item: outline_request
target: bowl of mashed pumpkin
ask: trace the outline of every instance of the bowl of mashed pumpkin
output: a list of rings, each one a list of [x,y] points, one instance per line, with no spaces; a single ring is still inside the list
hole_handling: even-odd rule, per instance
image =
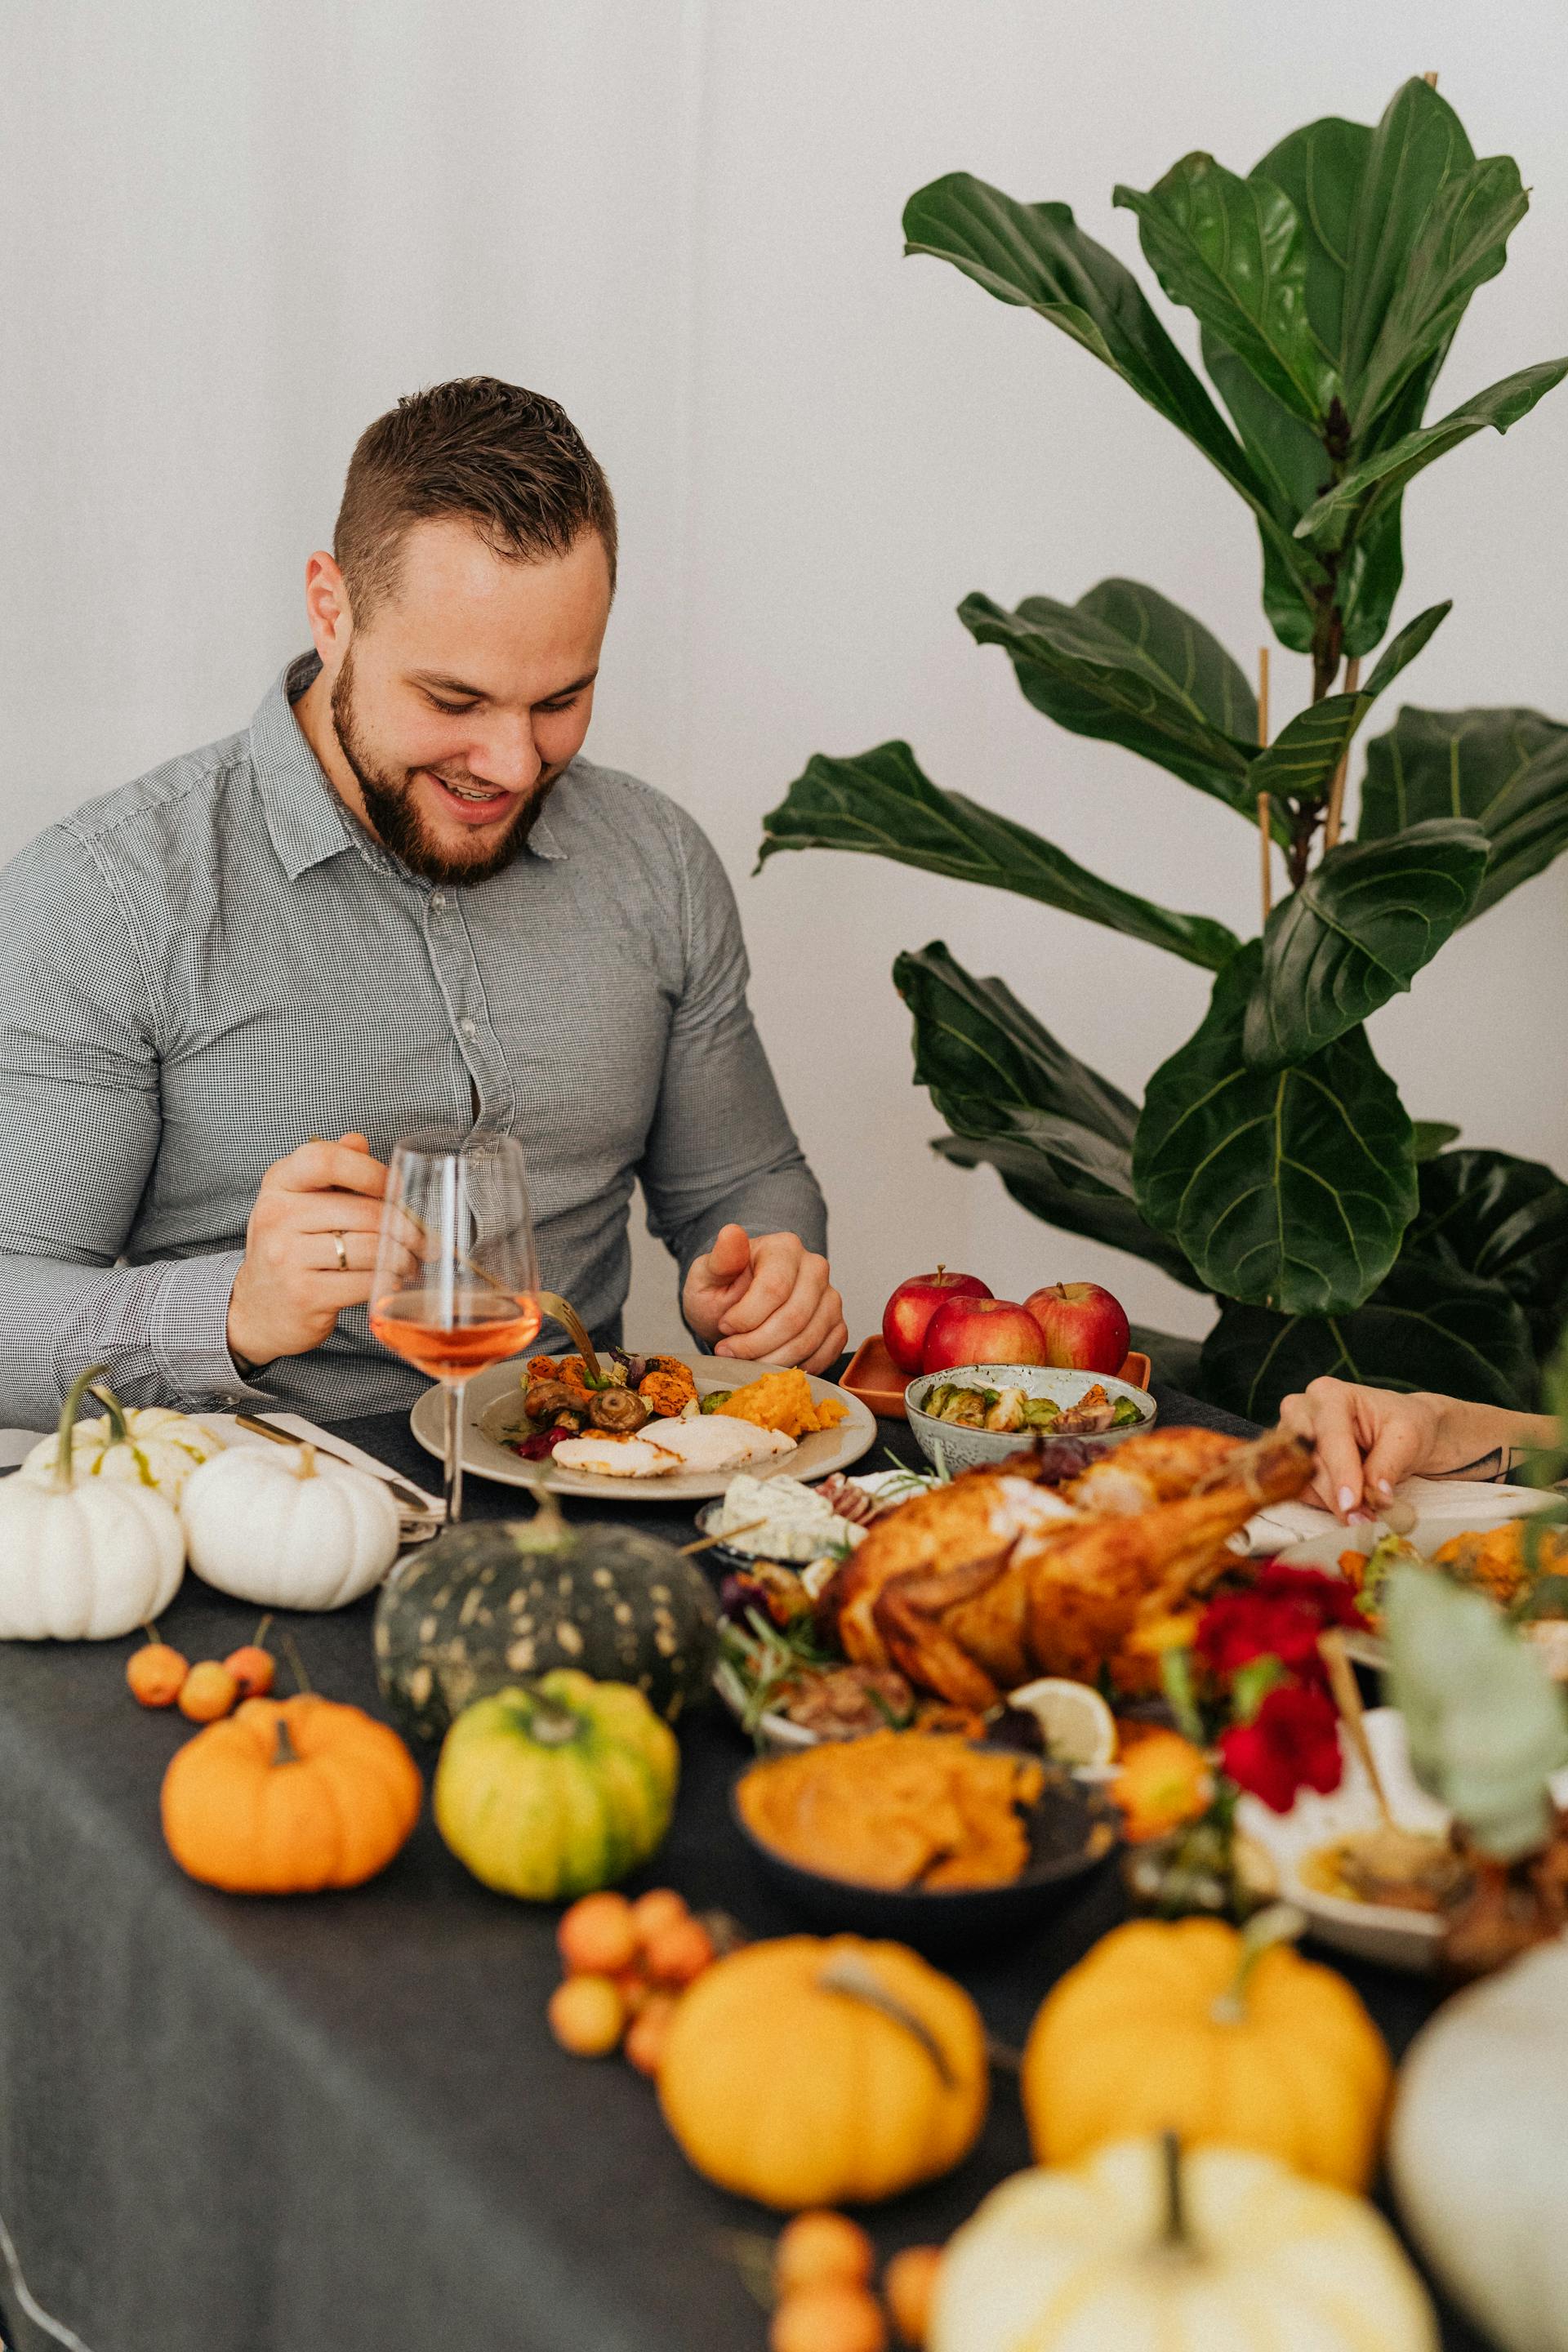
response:
[[[1028,1929],[1057,1906],[1068,1885],[1107,1859],[1117,1841],[1115,1815],[1103,1797],[1036,1755],[947,1734],[887,1729],[765,1759],[742,1774],[732,1797],[735,1818],[761,1872],[793,1906],[828,1929],[904,1941],[927,1951],[983,1944]]]

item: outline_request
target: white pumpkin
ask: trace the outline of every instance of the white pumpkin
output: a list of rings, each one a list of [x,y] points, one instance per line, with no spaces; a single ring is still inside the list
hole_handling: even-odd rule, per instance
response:
[[[96,1384],[92,1390],[110,1408],[103,1418],[78,1423],[73,1430],[71,1476],[75,1484],[93,1477],[122,1482],[160,1492],[172,1505],[177,1506],[184,1483],[195,1467],[226,1447],[220,1432],[195,1417],[160,1407],[126,1410],[108,1390]],[[26,1456],[16,1475],[32,1482],[53,1484],[61,1444],[58,1433],[43,1439]]]
[[[47,1484],[17,1476],[0,1480],[0,1639],[117,1639],[148,1623],[168,1605],[181,1583],[184,1560],[184,1537],[175,1513],[160,1494],[139,1485],[72,1482],[73,1429],[85,1386],[101,1368],[94,1367],[74,1384],[64,1403],[58,1438],[58,1460]]]
[[[1402,2212],[1412,2233],[1444,2283],[1507,2352],[1568,2352],[1568,1947],[1561,1942],[1542,1946],[1448,2000],[1417,2035],[1400,2072],[1390,2147],[1391,2169]]]
[[[941,2268],[929,2339],[930,2352],[1437,2352],[1438,2335],[1427,2296],[1392,2231],[1368,2203],[1248,2150],[1200,2147],[1180,2158],[1175,2231],[1165,2148],[1155,2139],[1104,2147],[1082,2166],[1023,2172],[996,2189],[948,2245]]]
[[[344,1607],[380,1582],[401,1548],[398,1505],[384,1481],[322,1456],[310,1445],[287,1449],[237,1444],[199,1466],[185,1484],[180,1506],[191,1565],[199,1576],[223,1591],[266,1607],[323,1611]]]

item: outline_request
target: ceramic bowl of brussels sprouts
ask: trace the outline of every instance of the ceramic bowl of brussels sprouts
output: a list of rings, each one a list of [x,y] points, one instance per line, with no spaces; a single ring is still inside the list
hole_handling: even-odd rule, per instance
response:
[[[910,1381],[905,1392],[908,1421],[926,1458],[951,1473],[1001,1461],[1029,1447],[1036,1438],[1077,1436],[1113,1444],[1154,1423],[1158,1412],[1152,1396],[1116,1376],[1001,1362],[958,1367]]]

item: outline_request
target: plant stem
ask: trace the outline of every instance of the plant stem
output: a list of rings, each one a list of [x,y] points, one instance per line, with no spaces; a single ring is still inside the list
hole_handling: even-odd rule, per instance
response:
[[[1190,2243],[1190,2232],[1185,2209],[1182,2171],[1180,2137],[1175,2131],[1163,2133],[1161,2141],[1164,2193],[1164,2210],[1163,2241],[1167,2247],[1185,2249]]]
[[[74,1381],[65,1399],[58,1426],[57,1460],[54,1485],[58,1491],[68,1491],[72,1484],[72,1461],[75,1423],[84,1396],[91,1382],[108,1371],[105,1365],[98,1364],[86,1369]]]

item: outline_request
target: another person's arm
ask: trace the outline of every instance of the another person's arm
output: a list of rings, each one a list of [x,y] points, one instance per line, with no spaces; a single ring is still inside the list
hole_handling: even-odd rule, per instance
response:
[[[1318,1457],[1314,1478],[1303,1499],[1319,1504],[1344,1520],[1359,1510],[1375,1514],[1403,1479],[1412,1476],[1498,1479],[1531,1451],[1557,1443],[1557,1425],[1552,1419],[1427,1392],[1400,1393],[1323,1377],[1311,1382],[1304,1392],[1287,1397],[1279,1409],[1282,1425],[1313,1444]]]
[[[724,1356],[800,1363],[815,1371],[834,1361],[847,1342],[842,1308],[826,1258],[826,1218],[823,1198],[793,1133],[746,1001],[747,964],[733,894],[711,845],[689,821],[679,828],[687,871],[686,983],[669,1037],[658,1110],[640,1171],[653,1229],[673,1252],[680,1266],[683,1314],[698,1339]]]

